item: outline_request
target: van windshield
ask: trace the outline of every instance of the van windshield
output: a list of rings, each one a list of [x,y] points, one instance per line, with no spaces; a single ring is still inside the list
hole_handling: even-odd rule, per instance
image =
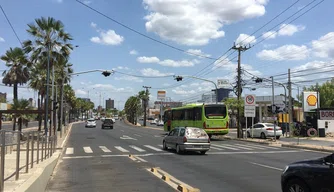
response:
[[[205,106],[205,114],[206,118],[225,118],[226,116],[226,106],[224,105],[209,105]]]

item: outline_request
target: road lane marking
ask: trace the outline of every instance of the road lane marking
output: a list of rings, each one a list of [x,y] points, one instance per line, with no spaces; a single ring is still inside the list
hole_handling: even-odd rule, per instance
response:
[[[63,159],[80,159],[89,158],[93,158],[93,156],[71,156],[69,157],[63,157]]]
[[[122,132],[124,132],[124,130],[119,130]]]
[[[105,158],[118,157],[129,157],[129,155],[127,154],[112,154],[114,155],[109,154],[111,155],[107,155],[91,156],[64,156],[63,159],[83,159],[88,158],[101,157]],[[136,157],[140,156],[141,157],[156,156],[165,155],[175,155],[175,153],[150,153],[146,154],[140,154],[136,155]]]
[[[146,147],[156,151],[163,151],[161,149],[148,145],[143,145]]]
[[[135,136],[142,137],[141,135],[135,134],[134,133]]]
[[[248,162],[250,163],[254,165],[255,165],[267,168],[280,171],[283,171],[283,169],[278,168],[266,165],[252,162]]]
[[[247,144],[247,146],[260,146],[264,148],[273,149],[279,149],[279,147],[275,147],[264,145],[258,144],[260,145]]]
[[[260,146],[255,146],[247,145],[247,147],[257,149],[267,149],[267,148]],[[239,144],[233,144],[239,146],[243,146],[245,145]]]
[[[301,151],[235,151],[237,152],[232,151],[230,152],[207,152],[207,154],[216,155],[220,155],[225,154],[223,155],[230,154],[258,154],[273,154],[286,153],[290,153],[303,152]]]
[[[74,149],[72,148],[67,148],[65,154],[69,155],[74,153]]]
[[[83,147],[83,148],[86,154],[87,153],[93,153],[92,149],[89,147]]]
[[[163,136],[155,135],[153,136],[156,137],[161,137]]]
[[[140,157],[136,156],[135,156],[135,158],[136,158],[142,162],[148,162]]]
[[[247,150],[255,150],[252,148],[247,147],[240,145],[242,146],[236,146],[228,144],[225,144],[230,147],[234,147]]]
[[[233,150],[237,150],[235,151],[239,150],[239,149],[231,147],[230,147],[223,145],[211,144],[211,146],[215,146],[216,147],[228,149]]]
[[[99,147],[103,152],[107,152],[108,153],[112,151],[110,150],[105,146],[99,146]]]
[[[210,148],[218,150],[223,150],[223,149],[216,147],[210,146]]]
[[[124,136],[119,138],[122,139],[124,139],[127,140],[125,139],[130,140],[137,140],[137,139],[130,137],[126,135],[122,135]]]
[[[140,152],[144,152],[145,150],[142,149],[133,145],[130,145],[128,146]]]
[[[162,148],[163,148],[163,145],[157,145]]]
[[[115,148],[122,152],[129,152],[129,151],[125,149],[120,146],[115,146]]]

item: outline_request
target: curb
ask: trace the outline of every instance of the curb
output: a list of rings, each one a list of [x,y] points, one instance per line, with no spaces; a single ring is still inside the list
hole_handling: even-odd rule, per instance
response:
[[[247,142],[260,144],[272,146],[283,147],[298,149],[302,149],[316,151],[324,152],[328,152],[332,153],[334,150],[334,148],[332,147],[327,147],[311,145],[307,146],[304,145],[290,144],[276,142],[260,141],[248,140],[236,138],[229,137],[227,136],[222,137],[225,139],[234,140],[243,141]]]

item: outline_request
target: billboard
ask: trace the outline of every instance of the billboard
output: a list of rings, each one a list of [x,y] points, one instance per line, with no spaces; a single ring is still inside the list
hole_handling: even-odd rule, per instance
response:
[[[217,82],[217,87],[220,88],[229,88],[230,87],[229,80],[227,79],[218,79]]]
[[[303,92],[303,108],[304,112],[311,112],[311,110],[316,109],[319,107],[320,107],[319,102],[320,102],[320,98],[318,97],[320,97],[319,93],[315,92]]]
[[[163,91],[161,90],[157,92],[157,99],[163,100],[164,98],[165,100],[166,95],[166,91]]]

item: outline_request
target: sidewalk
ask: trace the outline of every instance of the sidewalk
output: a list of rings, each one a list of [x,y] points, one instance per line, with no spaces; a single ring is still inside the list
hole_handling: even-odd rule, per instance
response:
[[[50,153],[51,157],[42,160],[41,158],[42,156],[42,142],[40,142],[39,149],[39,162],[37,165],[37,143],[35,138],[34,143],[34,152],[32,153],[31,141],[30,143],[28,170],[28,174],[26,171],[27,158],[27,154],[26,141],[21,141],[22,143],[20,147],[20,165],[19,178],[20,179],[16,180],[16,157],[17,155],[16,146],[11,146],[7,147],[7,152],[8,152],[5,156],[5,174],[4,178],[5,180],[4,187],[5,191],[11,192],[12,191],[44,191],[46,185],[53,170],[57,163],[58,157],[60,156],[64,141],[68,137],[66,137],[70,132],[72,125],[79,122],[75,122],[68,125],[67,132],[63,134],[61,139],[60,136],[60,132],[57,132],[57,143],[56,148],[54,153]],[[37,126],[33,128],[29,128],[29,130],[37,130]],[[43,145],[44,151],[43,157],[45,155],[45,145]],[[49,152],[48,149],[46,153],[48,157]],[[32,157],[33,159],[33,166],[32,163]]]

